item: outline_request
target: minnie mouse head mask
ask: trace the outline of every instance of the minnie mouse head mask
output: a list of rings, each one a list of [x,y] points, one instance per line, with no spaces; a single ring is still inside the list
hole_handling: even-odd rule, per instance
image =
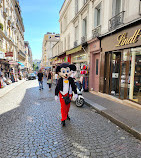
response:
[[[76,71],[76,66],[72,64],[64,63],[63,63],[59,66],[57,66],[56,71],[56,73],[60,73],[59,74],[62,78],[67,79],[70,77],[71,73],[71,71]]]

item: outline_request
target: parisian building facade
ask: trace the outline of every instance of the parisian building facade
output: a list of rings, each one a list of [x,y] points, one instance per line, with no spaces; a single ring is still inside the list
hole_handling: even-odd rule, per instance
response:
[[[134,1],[130,0],[82,0],[65,0],[63,4],[59,13],[60,17],[59,21],[60,23],[60,41],[54,45],[53,50],[53,55],[52,60],[53,66],[64,62],[74,63],[77,68],[77,78],[81,78],[83,76],[83,85],[86,90],[104,93],[121,99],[128,99],[136,102],[141,104],[141,1],[139,0]]]
[[[23,20],[21,13],[20,5],[18,0],[8,0],[10,1],[4,0],[0,0],[0,71],[2,71],[3,75],[3,77],[10,78],[12,77],[14,81],[17,81],[21,73],[26,70],[26,64],[25,64],[27,57],[25,53],[24,34],[25,30]],[[31,51],[30,55],[30,57],[32,53]]]

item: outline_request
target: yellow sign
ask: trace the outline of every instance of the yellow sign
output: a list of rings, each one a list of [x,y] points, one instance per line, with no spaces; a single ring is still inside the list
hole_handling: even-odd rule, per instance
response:
[[[82,50],[82,45],[79,46],[66,52],[66,55],[72,54]]]
[[[133,36],[129,38],[127,37],[127,33],[126,32],[122,34],[119,35],[117,39],[118,42],[120,42],[116,45],[117,47],[126,45],[133,44],[137,42],[139,37],[141,37],[141,29],[137,29],[139,30],[136,30]]]

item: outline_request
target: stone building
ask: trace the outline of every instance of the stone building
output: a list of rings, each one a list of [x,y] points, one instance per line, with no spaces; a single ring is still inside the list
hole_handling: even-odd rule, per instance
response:
[[[55,44],[59,41],[60,37],[60,35],[58,34],[47,32],[48,33],[44,35],[44,37],[42,47],[42,56],[41,67],[47,68],[45,67],[50,67],[53,65],[49,62],[51,62],[50,60],[53,56],[52,49]]]

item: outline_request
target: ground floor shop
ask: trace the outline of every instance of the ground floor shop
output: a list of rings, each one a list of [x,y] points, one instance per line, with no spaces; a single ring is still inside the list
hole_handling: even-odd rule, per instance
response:
[[[141,103],[141,29],[140,25],[135,24],[129,27],[130,28],[127,27],[120,31],[110,36],[105,37],[101,40],[102,52],[101,73],[100,80],[100,91],[114,96],[121,99],[128,99],[136,102]]]
[[[81,82],[83,86],[84,91],[88,91],[89,89],[89,60],[88,47],[85,46],[84,48],[82,45],[79,46],[73,49],[66,52],[66,54],[71,56],[71,63],[76,65],[76,69],[77,73],[76,71],[75,76],[76,80],[82,81]]]

